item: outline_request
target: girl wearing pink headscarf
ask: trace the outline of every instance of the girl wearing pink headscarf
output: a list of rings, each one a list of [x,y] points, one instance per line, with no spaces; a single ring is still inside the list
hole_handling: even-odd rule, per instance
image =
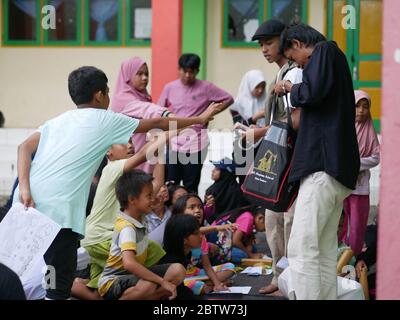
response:
[[[371,98],[366,92],[359,90],[355,90],[356,114],[355,123],[360,155],[360,171],[357,182],[356,188],[349,197],[344,200],[345,222],[342,235],[340,239],[352,248],[354,255],[360,254],[362,250],[364,242],[364,238],[368,220],[369,210],[369,185],[370,173],[369,169],[374,167],[379,164],[380,158],[380,147],[376,132],[374,128],[370,112],[371,104]]]
[[[168,109],[152,103],[152,99],[146,89],[149,81],[149,73],[147,65],[140,57],[133,57],[123,62],[121,66],[111,104],[111,109],[115,112],[120,113],[138,119],[147,119],[165,117],[172,115]],[[135,151],[138,152],[146,143],[146,133],[136,133],[132,135],[132,141]],[[152,165],[148,162],[145,163],[137,168],[139,168],[150,174],[154,171],[154,165]]]

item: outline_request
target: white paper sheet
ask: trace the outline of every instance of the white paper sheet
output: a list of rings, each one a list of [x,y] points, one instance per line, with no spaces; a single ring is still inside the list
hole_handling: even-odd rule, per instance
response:
[[[30,271],[37,265],[57,235],[61,228],[59,225],[35,209],[31,208],[25,210],[22,204],[16,202],[0,224],[0,262],[4,264],[14,271],[21,279],[21,281],[31,277]]]
[[[278,268],[285,269],[289,266],[288,260],[284,255],[277,263],[276,265]]]
[[[241,272],[241,273],[251,275],[262,275],[262,268],[261,266],[258,266],[254,267],[248,267]]]
[[[229,291],[225,291],[213,292],[213,294],[224,294],[235,293],[248,294],[250,292],[251,288],[250,286],[245,286],[241,287],[237,286],[232,286],[234,287],[229,287]]]

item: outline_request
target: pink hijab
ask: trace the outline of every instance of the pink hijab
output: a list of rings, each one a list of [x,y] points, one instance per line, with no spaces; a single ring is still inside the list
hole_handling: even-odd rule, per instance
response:
[[[136,75],[139,70],[145,63],[141,58],[137,57],[133,57],[124,61],[121,66],[113,96],[112,101],[112,105],[111,109],[115,112],[122,112],[123,114],[123,109],[130,103],[135,100],[146,102],[151,102],[152,100],[151,96],[148,93],[146,89],[144,92],[139,91],[132,87],[129,83],[133,75]]]
[[[372,120],[370,112],[369,116],[366,121],[362,123],[357,121],[355,125],[356,126],[356,130],[360,156],[361,158],[366,157],[379,153],[379,142]],[[359,90],[355,90],[355,100],[356,104],[362,99],[367,99],[369,103],[369,107],[371,107],[371,100],[370,96],[366,92]]]

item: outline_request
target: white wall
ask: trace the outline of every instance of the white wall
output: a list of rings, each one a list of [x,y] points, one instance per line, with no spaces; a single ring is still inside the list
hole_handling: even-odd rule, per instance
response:
[[[151,66],[151,48],[31,48],[0,47],[0,107],[6,119],[5,127],[10,128],[36,128],[47,120],[75,107],[69,96],[67,81],[69,73],[73,70],[84,65],[96,66],[105,72],[109,80],[110,96],[112,95],[115,82],[122,61],[135,55],[142,57]]]
[[[14,182],[17,175],[17,146],[35,131],[31,129],[0,129],[0,196],[5,196],[10,194]]]

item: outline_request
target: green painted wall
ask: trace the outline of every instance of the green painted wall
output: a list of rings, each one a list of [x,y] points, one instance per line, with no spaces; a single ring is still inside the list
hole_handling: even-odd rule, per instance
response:
[[[207,0],[183,0],[183,15],[182,38],[182,53],[194,53],[199,55],[201,59],[200,71],[198,77],[200,79],[206,79],[206,44],[207,38],[206,39],[207,28]]]

